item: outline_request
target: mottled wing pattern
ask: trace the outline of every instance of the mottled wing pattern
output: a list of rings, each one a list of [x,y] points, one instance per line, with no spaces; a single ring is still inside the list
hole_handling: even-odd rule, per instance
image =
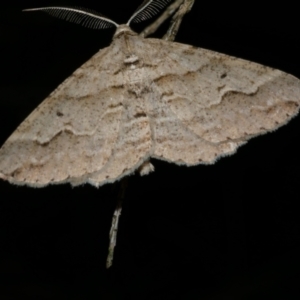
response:
[[[298,113],[300,104],[300,80],[292,76],[280,71],[251,62],[211,51],[182,44],[152,39],[146,39],[147,48],[155,49],[149,59],[156,57],[154,61],[157,68],[149,72],[159,98],[154,117],[152,118],[155,138],[155,148],[153,156],[180,164],[192,165],[202,163],[214,163],[218,157],[234,153],[238,147],[252,137],[274,130],[285,124]]]
[[[111,46],[100,51],[62,83],[16,130],[0,150],[0,177],[13,183],[43,186],[52,183],[69,182],[73,185],[88,183],[97,186],[114,181],[134,171],[146,162],[146,170],[152,170],[147,162],[150,157],[158,158],[179,164],[194,165],[202,163],[214,163],[217,158],[234,153],[238,147],[252,137],[275,129],[286,123],[298,113],[300,102],[300,81],[289,74],[250,62],[214,52],[186,45],[154,39],[144,39],[129,32],[115,36]]]
[[[124,79],[120,68],[123,64],[124,56],[121,43],[115,42],[109,47],[101,50],[69,77],[34,110],[9,138],[0,150],[0,177],[16,184],[26,184],[37,187],[49,184],[68,182],[74,185],[88,182],[96,186],[113,181],[126,174],[130,173],[142,163],[147,155],[151,146],[149,123],[147,118],[131,118],[136,106],[132,104],[130,109],[126,108],[132,100],[124,83]]]

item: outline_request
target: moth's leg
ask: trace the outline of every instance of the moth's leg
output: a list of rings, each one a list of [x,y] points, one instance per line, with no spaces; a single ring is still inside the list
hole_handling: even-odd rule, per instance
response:
[[[177,11],[175,15],[172,17],[171,24],[167,32],[163,38],[163,39],[168,41],[172,41],[174,40],[177,33],[181,24],[183,18],[185,14],[187,14],[191,9],[193,5],[195,0],[184,0],[184,1],[180,7]]]
[[[174,13],[180,6],[185,0],[176,0],[176,1],[168,6],[159,18],[157,18],[157,20],[143,30],[140,34],[140,36],[145,37],[146,37],[153,33],[159,28],[162,23],[172,15],[174,14]]]
[[[109,239],[110,239],[109,245],[108,254],[106,262],[106,268],[112,267],[111,266],[113,262],[114,250],[117,240],[117,234],[119,219],[121,214],[122,208],[122,204],[127,186],[128,186],[128,177],[126,177],[121,180],[119,187],[119,192],[117,198],[117,204],[113,215],[111,227],[109,235]]]

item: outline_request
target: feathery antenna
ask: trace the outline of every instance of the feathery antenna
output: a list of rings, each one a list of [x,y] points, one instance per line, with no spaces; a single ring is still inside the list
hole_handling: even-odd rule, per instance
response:
[[[131,22],[140,22],[150,18],[164,8],[167,4],[171,2],[173,0],[145,0],[138,8],[128,21],[127,24],[129,26]]]
[[[39,8],[25,9],[22,11],[43,11],[55,17],[67,20],[67,21],[74,22],[93,29],[99,29],[106,28],[114,26],[118,27],[120,25],[109,19],[95,11],[88,9],[76,7],[45,7],[43,8]]]
[[[93,10],[83,8],[79,7],[55,7],[45,7],[39,8],[25,9],[22,11],[42,11],[47,13],[55,17],[67,20],[67,21],[74,22],[93,29],[99,29],[106,28],[114,26],[119,28],[119,24]],[[150,18],[161,11],[165,6],[169,4],[172,0],[144,0],[142,4],[138,8],[128,21],[126,25],[130,25],[131,22],[140,22]]]

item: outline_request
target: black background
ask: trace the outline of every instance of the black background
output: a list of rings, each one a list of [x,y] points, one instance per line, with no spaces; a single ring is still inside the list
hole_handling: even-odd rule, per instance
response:
[[[15,186],[0,181],[0,299],[7,299],[149,299],[298,299],[297,289],[300,278],[299,166],[300,119],[298,115],[287,125],[272,133],[253,139],[233,156],[222,159],[212,166],[182,167],[154,159],[155,172],[145,177],[131,175],[124,203],[113,268],[105,270],[110,223],[116,200],[117,186],[108,184],[97,189],[88,185],[73,188],[67,184],[37,189]],[[94,9],[124,24],[142,0],[80,1],[31,1],[23,0],[4,5],[1,9],[0,33],[1,45],[0,144],[2,144],[27,115],[59,84],[100,49],[110,44],[114,30],[92,30],[39,13],[21,13],[23,8],[57,5],[75,5]],[[285,2],[265,8],[253,1],[241,2],[240,6],[227,2],[210,4],[196,0],[193,10],[184,20],[176,41],[221,52],[280,69],[300,78],[299,35],[298,8]],[[154,37],[161,37],[168,26],[163,26]],[[134,26],[135,31],[141,31],[148,22]]]

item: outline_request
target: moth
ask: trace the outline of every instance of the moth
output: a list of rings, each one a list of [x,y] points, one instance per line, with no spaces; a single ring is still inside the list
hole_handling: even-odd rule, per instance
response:
[[[204,49],[165,40],[142,37],[129,28],[132,22],[146,19],[169,4],[169,0],[155,0],[143,2],[126,24],[120,25],[109,19],[92,11],[74,8],[52,7],[36,9],[45,11],[56,16],[76,21],[91,27],[103,28],[115,25],[116,30],[110,46],[99,51],[53,91],[21,124],[0,149],[0,178],[14,184],[41,187],[51,184],[59,184],[68,182],[73,185],[88,183],[97,187],[120,179],[138,170],[142,174],[147,174],[153,170],[150,159],[154,158],[183,165],[213,164],[218,158],[232,154],[252,137],[272,131],[285,124],[298,113],[300,104],[300,81],[292,75],[252,62]]]

